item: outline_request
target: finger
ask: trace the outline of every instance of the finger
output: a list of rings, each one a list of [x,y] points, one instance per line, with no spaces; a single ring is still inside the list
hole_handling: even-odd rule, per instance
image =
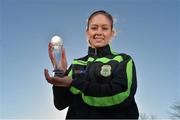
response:
[[[55,61],[54,57],[54,53],[53,55],[52,48],[49,52],[49,56],[51,60],[52,64],[54,64],[54,59]]]
[[[67,61],[66,57],[65,48],[63,46],[62,51],[62,56],[61,65],[64,71],[66,71],[67,67]]]
[[[48,52],[50,53],[52,50],[52,44],[50,42],[48,45]],[[49,55],[50,55],[50,54],[49,53]]]
[[[44,74],[46,79],[50,79],[50,77],[47,69],[44,69]]]
[[[54,67],[55,64],[55,60],[53,52],[53,48],[51,43],[49,43],[48,46],[48,51],[51,62],[53,65]]]
[[[50,76],[47,69],[44,69],[44,74],[47,81],[52,84],[52,77],[50,77]]]
[[[52,58],[52,44],[50,43],[49,42],[48,47],[49,57]]]
[[[49,41],[48,46],[49,49],[52,48],[52,43],[50,42]]]
[[[54,85],[61,86],[63,85],[61,85],[64,81],[64,79],[59,77],[50,77],[50,76],[47,69],[44,69],[44,72],[47,82]]]
[[[66,56],[65,52],[65,48],[63,46],[62,49],[62,58],[65,58]]]

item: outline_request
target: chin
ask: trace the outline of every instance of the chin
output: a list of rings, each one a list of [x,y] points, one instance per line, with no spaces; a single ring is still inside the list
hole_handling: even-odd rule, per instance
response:
[[[96,48],[104,47],[106,45],[95,45],[95,49]]]
[[[98,48],[106,46],[107,44],[100,42],[96,42],[92,45],[96,48]]]

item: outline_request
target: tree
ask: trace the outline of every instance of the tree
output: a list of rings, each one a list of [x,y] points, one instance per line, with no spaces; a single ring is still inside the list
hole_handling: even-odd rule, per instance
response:
[[[173,119],[180,119],[180,100],[178,100],[178,101],[174,103],[171,107],[170,117]]]
[[[157,118],[153,115],[148,115],[144,113],[140,113],[139,120],[155,120]]]

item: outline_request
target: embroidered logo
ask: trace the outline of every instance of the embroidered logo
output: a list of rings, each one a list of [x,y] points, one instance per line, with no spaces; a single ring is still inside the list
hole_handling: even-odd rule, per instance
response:
[[[105,77],[107,77],[111,75],[111,66],[109,65],[103,65],[101,68],[100,74]]]
[[[86,72],[83,70],[75,70],[74,73],[77,74],[82,74]]]

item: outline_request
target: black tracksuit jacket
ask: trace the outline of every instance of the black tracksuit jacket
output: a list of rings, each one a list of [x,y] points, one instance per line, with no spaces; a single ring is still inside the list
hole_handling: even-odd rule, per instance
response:
[[[135,101],[134,96],[136,92],[137,86],[136,74],[134,62],[130,56],[125,54],[118,54],[112,51],[109,45],[96,49],[89,47],[87,56],[78,59],[74,59],[71,65],[65,74],[73,78],[73,80],[69,88],[53,86],[54,104],[58,110],[62,110],[69,106],[66,119],[81,119],[79,118],[88,119],[100,118],[103,119],[111,119],[115,118],[122,119],[138,119],[139,115],[138,109]]]

